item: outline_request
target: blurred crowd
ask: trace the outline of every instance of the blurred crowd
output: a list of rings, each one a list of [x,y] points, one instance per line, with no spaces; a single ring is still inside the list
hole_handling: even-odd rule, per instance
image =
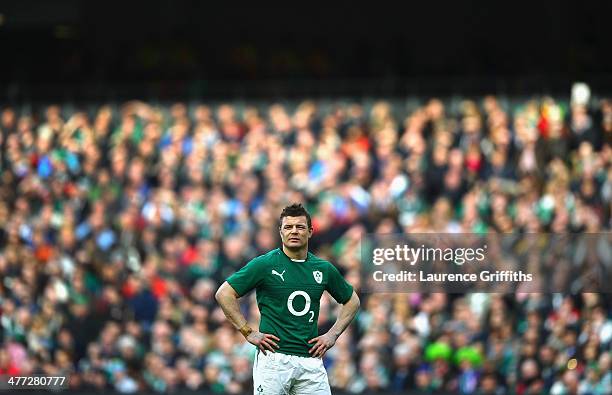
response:
[[[251,366],[256,349],[228,324],[212,295],[225,278],[257,255],[279,246],[278,217],[285,204],[302,201],[313,215],[312,251],[336,264],[358,292],[361,288],[359,246],[364,233],[610,232],[612,200],[612,100],[601,100],[590,105],[540,98],[508,106],[492,95],[475,101],[466,100],[451,111],[449,104],[435,98],[407,110],[387,102],[322,104],[317,101],[259,106],[126,103],[119,107],[101,106],[92,111],[69,110],[54,105],[38,109],[6,107],[0,113],[0,374],[70,375],[70,387],[127,393],[147,389],[161,393],[183,388],[228,393],[252,392]],[[462,394],[612,394],[611,356],[612,318],[610,298],[605,294],[361,294],[363,308],[351,326],[324,358],[332,388],[353,392],[421,390],[424,394],[444,390]],[[318,323],[323,333],[334,323],[338,306],[325,294]],[[253,294],[243,298],[242,309],[254,326],[259,318]]]

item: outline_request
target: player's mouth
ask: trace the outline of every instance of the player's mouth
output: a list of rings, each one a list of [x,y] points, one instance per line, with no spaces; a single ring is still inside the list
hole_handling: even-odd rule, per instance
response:
[[[299,243],[300,239],[298,238],[289,238],[289,241],[298,241]]]

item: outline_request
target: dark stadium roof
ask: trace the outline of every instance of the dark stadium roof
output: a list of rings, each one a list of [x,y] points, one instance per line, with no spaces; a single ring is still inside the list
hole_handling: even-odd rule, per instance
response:
[[[604,2],[575,5],[555,2],[493,2],[482,0],[467,2],[410,2],[406,9],[396,9],[391,3],[379,2],[357,5],[351,2],[332,2],[328,4],[285,2],[271,5],[255,2],[223,8],[210,2],[192,1],[160,1],[136,2],[59,0],[52,2],[39,0],[0,3],[0,47],[3,53],[0,65],[0,84],[28,87],[40,82],[55,83],[144,84],[154,81],[204,81],[215,85],[215,81],[333,81],[346,80],[387,81],[388,88],[412,79],[448,90],[468,77],[472,79],[466,86],[482,85],[483,90],[495,88],[501,82],[511,87],[526,76],[563,91],[567,88],[562,82],[590,77],[610,81],[606,74],[612,70],[612,58],[605,39],[609,13],[600,9]],[[291,92],[293,87],[281,84],[279,90]]]

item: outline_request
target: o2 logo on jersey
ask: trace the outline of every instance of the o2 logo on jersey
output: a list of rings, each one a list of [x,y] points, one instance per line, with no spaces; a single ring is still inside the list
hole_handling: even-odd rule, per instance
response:
[[[303,316],[309,313],[311,314],[308,322],[313,322],[314,315],[314,311],[309,311],[311,304],[311,300],[309,295],[305,291],[297,290],[290,294],[287,301],[287,306],[291,314],[298,317]],[[293,300],[299,296],[303,297],[305,300],[305,304],[303,309],[299,311],[296,311],[293,305]]]

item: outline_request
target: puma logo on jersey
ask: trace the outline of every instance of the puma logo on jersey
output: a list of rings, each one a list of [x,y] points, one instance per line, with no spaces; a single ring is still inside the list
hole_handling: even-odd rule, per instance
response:
[[[273,274],[279,276],[282,280],[284,283],[284,278],[283,276],[286,270],[285,270],[281,273],[279,273],[275,270],[273,268],[272,273]]]

